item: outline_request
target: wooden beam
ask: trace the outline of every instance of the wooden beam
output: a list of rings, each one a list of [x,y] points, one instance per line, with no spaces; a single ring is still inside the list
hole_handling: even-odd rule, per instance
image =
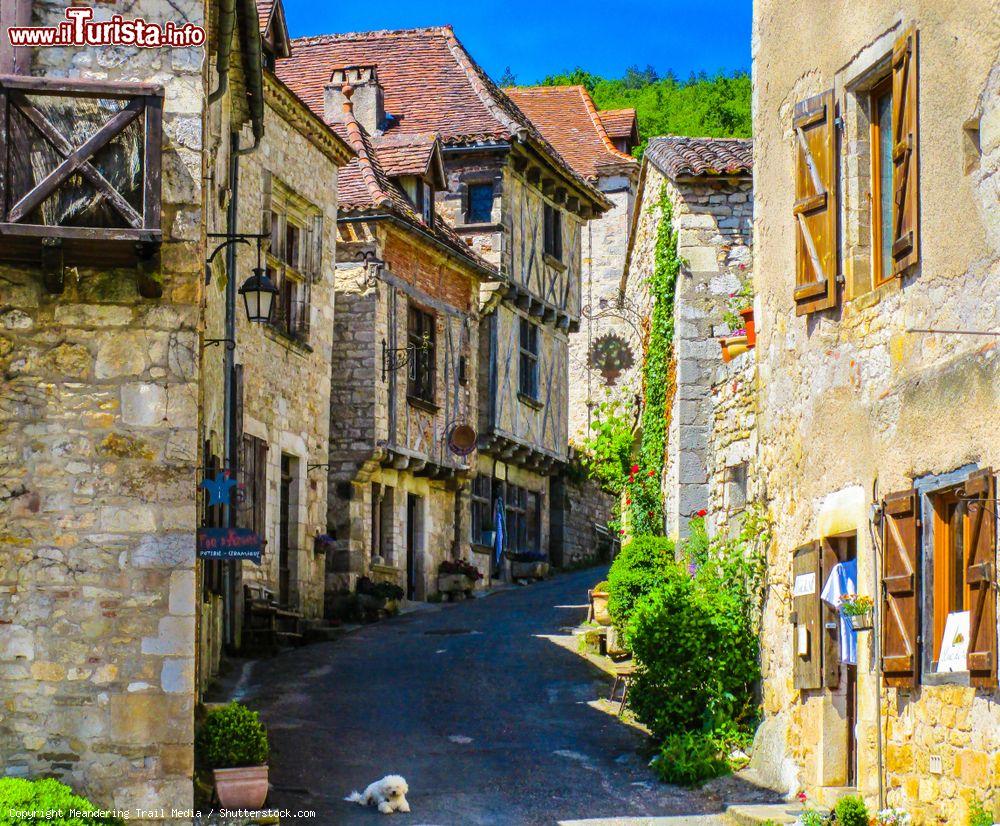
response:
[[[162,147],[162,112],[163,98],[152,95],[145,97],[144,151],[143,190],[143,227],[159,229],[161,220],[161,169]]]
[[[580,199],[576,196],[569,196],[566,201],[566,206],[569,211],[576,213],[579,211],[580,203]]]
[[[523,173],[528,165],[528,160],[523,156],[515,154],[511,156],[511,163],[516,172]]]
[[[532,166],[528,169],[525,177],[529,183],[537,185],[541,179],[541,171],[539,167],[535,166]]]
[[[41,77],[22,75],[0,75],[0,85],[10,89],[17,89],[39,94],[79,97],[123,99],[129,99],[151,95],[163,97],[164,93],[163,87],[157,84],[145,83],[134,83]]]
[[[557,187],[554,192],[552,197],[556,204],[563,204],[566,200],[567,194],[567,190],[563,187]]]
[[[16,203],[11,208],[6,218],[8,222],[16,222],[31,212],[45,200],[67,179],[132,122],[137,118],[142,109],[142,100],[131,100],[126,108],[116,114],[85,142],[79,146],[39,183]]]

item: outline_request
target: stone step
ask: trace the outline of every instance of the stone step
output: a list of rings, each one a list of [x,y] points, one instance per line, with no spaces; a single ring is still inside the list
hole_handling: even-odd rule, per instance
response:
[[[783,824],[793,824],[803,808],[796,803],[787,803],[785,804],[739,804],[727,806],[725,812],[725,821],[733,826],[759,826],[770,823]]]

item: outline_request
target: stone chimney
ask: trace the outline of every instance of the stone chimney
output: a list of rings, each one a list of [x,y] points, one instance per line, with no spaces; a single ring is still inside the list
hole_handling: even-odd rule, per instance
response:
[[[330,81],[324,88],[324,115],[328,122],[344,122],[346,110],[352,108],[355,119],[370,134],[374,134],[384,126],[385,116],[383,97],[383,90],[378,80],[376,68],[372,66],[350,66],[333,70]]]

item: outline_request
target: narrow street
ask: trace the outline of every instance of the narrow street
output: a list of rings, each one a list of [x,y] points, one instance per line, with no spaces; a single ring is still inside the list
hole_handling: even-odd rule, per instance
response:
[[[642,734],[592,705],[594,699],[607,696],[609,679],[581,658],[545,637],[566,633],[585,618],[585,591],[603,577],[604,569],[590,569],[473,601],[427,609],[369,626],[337,642],[309,646],[256,664],[238,686],[239,697],[261,713],[271,735],[272,806],[316,810],[321,824],[378,823],[382,815],[342,801],[343,796],[388,773],[401,773],[409,782],[412,815],[396,815],[393,822],[429,824],[550,824],[611,817],[644,817],[718,812],[722,805],[714,796],[660,784],[645,765]],[[724,781],[726,800],[760,798],[761,793],[733,779]],[[715,819],[694,817],[677,822],[714,823]]]

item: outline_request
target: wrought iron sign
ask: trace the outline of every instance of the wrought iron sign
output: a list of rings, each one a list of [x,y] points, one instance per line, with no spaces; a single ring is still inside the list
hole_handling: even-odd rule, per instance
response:
[[[395,372],[410,365],[410,378],[415,378],[414,368],[418,354],[426,354],[430,349],[430,338],[425,336],[420,345],[412,343],[402,348],[390,348],[383,337],[382,342],[382,381],[385,382],[389,372]]]
[[[635,361],[631,348],[625,340],[616,334],[608,333],[595,340],[591,348],[588,358],[590,368],[600,373],[608,386],[614,385],[620,373],[628,369],[634,365]]]

